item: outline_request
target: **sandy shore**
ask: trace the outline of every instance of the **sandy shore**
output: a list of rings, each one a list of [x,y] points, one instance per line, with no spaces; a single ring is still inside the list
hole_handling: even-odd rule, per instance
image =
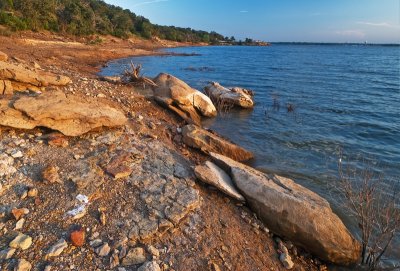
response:
[[[159,48],[191,45],[160,41],[155,42],[136,39],[122,40],[112,37],[104,37],[103,43],[91,45],[89,40],[68,38],[36,33],[27,33],[12,37],[0,37],[0,51],[27,63],[36,62],[45,70],[68,76],[73,80],[71,85],[61,88],[66,94],[95,98],[101,96],[104,102],[122,109],[130,121],[126,128],[96,131],[80,137],[63,137],[69,145],[58,147],[48,145],[46,136],[51,135],[51,131],[44,129],[24,131],[0,127],[0,150],[21,150],[24,157],[14,162],[18,178],[3,180],[8,189],[0,195],[1,211],[16,208],[29,208],[22,231],[32,237],[33,243],[30,249],[16,252],[10,260],[0,262],[0,267],[11,271],[19,259],[25,259],[39,270],[51,265],[52,270],[136,270],[140,264],[119,269],[123,264],[122,251],[144,247],[146,260],[154,259],[163,270],[285,270],[278,258],[278,252],[272,235],[249,209],[208,186],[195,180],[191,174],[193,166],[207,160],[206,156],[184,145],[176,129],[185,123],[172,113],[160,107],[147,95],[149,91],[124,85],[116,85],[100,81],[96,74],[107,61],[122,57],[160,54]],[[134,243],[125,239],[130,233],[129,223],[136,223],[133,214],[138,211],[149,213],[149,209],[140,209],[143,202],[160,200],[146,183],[146,179],[176,178],[174,168],[177,164],[182,165],[183,172],[188,172],[187,182],[175,181],[182,187],[174,192],[185,191],[191,195],[197,195],[189,207],[179,213],[184,217],[163,234],[157,233]],[[107,176],[102,176],[103,180],[91,197],[92,203],[86,216],[76,221],[67,220],[63,215],[74,200],[75,193],[68,176],[74,173],[85,162],[100,165],[122,151],[133,147],[141,154],[138,159],[138,169],[148,168],[146,172],[138,171],[137,179],[115,180]],[[86,231],[87,240],[81,249],[70,245],[60,256],[45,260],[45,252],[62,237],[69,243],[69,233],[78,226]],[[326,270],[326,266],[299,248],[294,270]],[[15,219],[9,217],[0,223],[0,251],[6,247],[8,242],[15,234]],[[58,166],[60,178],[66,182],[50,185],[41,181],[41,173],[49,164]],[[99,252],[89,242],[98,239],[112,248],[106,256],[99,256]],[[21,198],[24,188],[35,188],[39,191],[37,199]],[[171,196],[172,204],[179,201],[179,196]],[[111,264],[117,257],[119,263],[115,267]],[[106,219],[104,223],[98,216],[103,213]],[[90,170],[94,170],[95,166],[89,166]],[[160,201],[161,206],[168,203]],[[158,250],[155,254],[151,247]],[[148,222],[144,217],[141,221]]]

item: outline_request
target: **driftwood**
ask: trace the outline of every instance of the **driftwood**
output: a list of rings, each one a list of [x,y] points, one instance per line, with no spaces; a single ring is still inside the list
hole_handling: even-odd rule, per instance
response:
[[[128,69],[124,71],[123,76],[123,81],[129,83],[139,84],[143,84],[143,88],[144,87],[146,86],[144,85],[157,86],[152,80],[148,78],[141,75],[141,70],[142,66],[140,64],[136,65],[132,62],[130,64],[131,69],[130,70]]]

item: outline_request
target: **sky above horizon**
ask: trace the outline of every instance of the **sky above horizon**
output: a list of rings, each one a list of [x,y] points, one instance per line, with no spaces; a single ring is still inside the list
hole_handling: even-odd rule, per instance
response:
[[[215,31],[226,36],[234,36],[238,39],[251,38],[274,42],[363,42],[367,41],[371,43],[400,43],[400,0],[274,0],[249,0],[243,1],[221,0],[105,0],[105,2],[128,9],[149,19],[154,23],[162,25],[172,25],[182,27],[188,27],[199,30]]]

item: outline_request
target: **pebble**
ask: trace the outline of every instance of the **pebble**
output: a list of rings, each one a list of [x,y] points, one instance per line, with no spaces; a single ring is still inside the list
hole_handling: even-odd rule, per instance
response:
[[[31,198],[37,197],[38,193],[38,189],[36,188],[30,188],[28,191],[28,197],[32,197]]]
[[[20,218],[22,219],[18,220],[18,222],[17,222],[15,227],[14,230],[20,230],[23,226],[25,222],[25,219],[24,218]]]
[[[70,239],[72,244],[77,247],[82,247],[85,243],[85,231],[82,229],[74,231],[70,234]]]
[[[58,171],[60,169],[56,166],[49,166],[43,170],[42,173],[43,180],[50,183],[54,183],[58,182],[59,183],[61,182]]]
[[[20,151],[15,151],[11,153],[11,156],[14,158],[19,158],[23,157],[23,153]]]
[[[95,248],[98,247],[103,243],[101,239],[94,239],[96,240],[92,240],[89,244],[90,246]]]
[[[143,248],[139,247],[129,250],[125,258],[123,259],[122,264],[124,266],[128,266],[140,264],[146,262],[145,252]]]
[[[9,247],[12,248],[25,250],[29,248],[32,244],[32,238],[29,236],[21,233],[16,237],[9,243]]]
[[[63,239],[60,239],[58,242],[51,247],[46,255],[46,258],[53,257],[58,257],[68,246],[67,242]]]
[[[25,208],[17,209],[19,208],[14,208],[11,212],[16,220],[18,220],[23,216],[29,214],[29,209]]]
[[[146,248],[149,253],[153,256],[153,259],[157,259],[160,255],[160,253],[158,249],[151,245],[148,245],[150,246],[146,246],[148,247]]]
[[[161,271],[160,267],[159,266],[156,261],[150,261],[152,262],[147,262],[143,264],[143,265],[138,268],[138,271]]]
[[[16,250],[17,249],[11,248],[7,248],[5,249],[0,251],[0,262],[4,260],[7,260],[11,258],[14,254]]]
[[[98,247],[95,251],[98,256],[103,257],[107,256],[110,252],[111,248],[109,247],[108,243],[104,243],[104,244]]]
[[[14,269],[14,271],[29,271],[33,268],[32,267],[31,263],[24,259],[20,259],[17,264]]]

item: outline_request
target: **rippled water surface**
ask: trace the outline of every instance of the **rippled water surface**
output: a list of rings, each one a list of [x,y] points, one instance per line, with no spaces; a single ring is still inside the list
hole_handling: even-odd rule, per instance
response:
[[[400,47],[392,46],[318,45],[291,45],[277,44],[269,47],[196,47],[167,49],[177,53],[195,53],[200,55],[193,56],[141,57],[132,60],[142,64],[146,76],[155,76],[160,72],[168,72],[182,79],[194,87],[201,90],[210,81],[216,81],[226,86],[239,86],[254,90],[256,106],[253,110],[236,110],[213,119],[204,120],[204,125],[213,129],[255,153],[255,159],[249,164],[262,170],[274,172],[294,178],[299,182],[324,196],[329,197],[329,184],[337,181],[338,171],[337,166],[341,149],[344,154],[343,159],[357,160],[359,158],[369,161],[375,171],[384,174],[385,178],[400,182]],[[102,74],[113,75],[121,73],[132,59],[122,59],[109,63],[108,67],[103,70]],[[396,244],[394,257],[400,259],[400,243],[398,238]],[[287,107],[290,103],[294,108],[294,112],[288,112]],[[361,163],[354,162],[356,166],[362,167]]]

